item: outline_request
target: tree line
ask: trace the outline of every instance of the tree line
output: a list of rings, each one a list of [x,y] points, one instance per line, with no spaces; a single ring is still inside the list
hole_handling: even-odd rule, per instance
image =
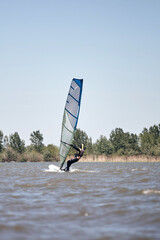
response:
[[[16,132],[8,137],[9,136],[4,136],[3,132],[1,130],[0,133],[0,162],[11,161],[25,162],[30,161],[34,162],[43,161],[59,161],[59,148],[56,146],[52,144],[45,146],[43,142],[43,133],[42,135],[38,129],[37,131],[33,131],[30,135],[30,139],[31,143],[29,146],[25,146],[25,141],[21,139],[18,133],[19,132]]]
[[[122,128],[115,128],[117,129],[111,131],[109,138],[108,140],[106,136],[101,135],[98,140],[94,143],[92,143],[92,139],[87,136],[87,134],[79,129],[77,129],[74,138],[73,144],[79,144],[84,143],[85,147],[86,147],[85,154],[88,155],[95,155],[118,156],[132,156],[139,155],[156,156],[160,156],[160,124],[149,127],[149,129],[145,128],[143,130],[139,135],[127,132],[124,132]],[[72,155],[73,154],[73,150],[71,150]]]
[[[80,146],[82,142],[85,147],[85,155],[94,155],[117,156],[130,156],[139,155],[156,156],[160,156],[160,124],[149,127],[149,129],[145,128],[143,130],[139,135],[133,134],[134,133],[124,132],[122,128],[117,128],[110,133],[109,139],[105,136],[101,135],[98,140],[94,143],[92,143],[92,138],[88,136],[86,132],[79,129],[77,129],[74,136],[73,145]],[[43,134],[39,130],[33,131],[30,135],[30,139],[31,143],[29,146],[25,146],[25,142],[19,136],[18,131],[8,137],[4,135],[2,131],[0,131],[0,161],[19,161],[23,162],[28,161],[59,161],[59,148],[52,144],[45,146],[43,142]],[[69,154],[71,156],[75,153],[73,148],[71,148]]]

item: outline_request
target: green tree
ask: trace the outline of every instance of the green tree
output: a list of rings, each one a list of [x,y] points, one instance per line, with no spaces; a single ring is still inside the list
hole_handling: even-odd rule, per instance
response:
[[[21,140],[19,135],[16,131],[15,133],[10,135],[9,140],[9,144],[12,148],[13,149],[17,152],[19,153],[23,153],[25,150],[25,144],[24,140]]]
[[[45,148],[45,149],[43,153],[44,160],[47,161],[59,161],[59,148],[53,145],[54,144],[50,144],[46,147]]]
[[[4,132],[0,131],[0,152],[2,152],[4,147],[3,146],[3,133]]]
[[[15,150],[11,147],[9,147],[5,149],[5,152],[3,157],[3,161],[8,162],[15,161],[15,162],[19,160],[19,158],[20,154]]]
[[[150,127],[149,130],[150,137],[152,146],[155,145],[156,145],[160,143],[160,123],[158,126],[156,125]]]
[[[90,138],[92,137],[88,138],[87,145],[86,149],[87,147],[87,154],[93,154],[93,149],[92,138]]]
[[[160,156],[160,123],[158,126],[156,125],[150,127],[149,130],[146,128],[144,128],[142,132],[139,136],[140,141],[140,145],[142,153],[148,155],[153,155]]]
[[[30,140],[32,145],[36,151],[40,153],[40,151],[41,153],[44,145],[43,142],[43,136],[40,132],[39,130],[37,131],[32,131],[34,132],[30,134]]]
[[[8,136],[4,136],[4,148],[10,147],[9,146],[9,140]]]
[[[139,136],[140,140],[140,144],[141,148],[143,154],[150,154],[150,150],[151,142],[149,132],[147,128],[144,128],[142,132]]]
[[[102,155],[111,155],[113,152],[113,147],[110,141],[108,140],[107,139],[105,136],[101,135],[100,137],[101,138],[97,140],[95,144],[95,153]]]
[[[127,132],[126,134],[125,132],[125,155],[135,155],[140,154],[139,139],[137,135],[136,134],[132,134],[131,132],[131,134]]]
[[[132,155],[140,153],[140,150],[138,144],[138,138],[136,134],[125,133],[121,128],[117,128],[111,132],[110,137],[110,141],[112,144],[114,149],[114,153],[120,155]]]
[[[113,129],[110,135],[110,139],[109,139],[112,144],[112,145],[114,149],[114,153],[120,153],[120,155],[123,155],[125,150],[125,139],[123,130],[120,128],[116,128],[114,131]]]

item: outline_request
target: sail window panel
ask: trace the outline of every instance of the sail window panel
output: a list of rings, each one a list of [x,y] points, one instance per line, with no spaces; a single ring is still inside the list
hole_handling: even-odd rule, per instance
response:
[[[68,96],[66,104],[66,110],[76,118],[78,114],[78,108],[79,110],[78,102],[69,95]]]
[[[65,160],[67,153],[68,155],[69,149],[65,149],[67,148],[63,145],[62,144],[60,151],[60,160],[63,161]]]
[[[71,141],[72,139],[73,132],[69,132],[67,129],[67,128],[64,127],[62,131],[62,137],[63,135],[62,140],[62,141],[67,143]]]
[[[62,139],[61,137],[62,142],[66,142],[67,143],[72,142],[73,138],[73,133],[71,132],[67,132],[69,131],[65,128],[63,128],[62,133]],[[68,145],[62,144],[61,143],[60,152],[60,159],[61,161],[65,161],[66,157],[68,154],[70,147],[66,146]]]
[[[77,101],[79,101],[80,93],[80,87],[73,81],[70,89],[69,94],[74,97]]]
[[[72,115],[67,116],[69,117],[71,125],[74,127],[72,128],[75,128],[77,123],[77,119],[73,117],[72,116]]]
[[[74,130],[74,126],[72,121],[71,123],[70,116],[70,115],[71,114],[67,113],[67,111],[64,112],[63,124],[66,129],[67,130],[71,132],[75,131]]]
[[[65,157],[66,153],[66,149],[65,146],[62,146],[60,150],[60,155],[62,158]]]
[[[60,151],[60,155],[63,157],[65,157],[69,150],[69,148],[67,148],[63,145],[62,144]]]

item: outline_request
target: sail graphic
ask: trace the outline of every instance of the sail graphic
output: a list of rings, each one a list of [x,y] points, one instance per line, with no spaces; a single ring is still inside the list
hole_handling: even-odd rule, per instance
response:
[[[68,144],[71,144],[73,140],[75,130],[76,130],[77,125],[79,116],[81,100],[82,91],[83,83],[83,79],[76,79],[74,78],[71,83],[64,110],[63,118],[62,123],[61,135],[60,152],[60,160],[61,164],[60,168],[62,168],[65,161],[67,157],[70,147]]]

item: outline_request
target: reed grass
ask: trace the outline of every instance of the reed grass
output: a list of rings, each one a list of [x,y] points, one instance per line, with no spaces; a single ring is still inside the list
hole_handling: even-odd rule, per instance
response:
[[[94,155],[89,155],[91,156],[85,156],[80,159],[81,162],[160,162],[160,157],[140,155],[138,156],[106,156],[102,155],[98,156]]]

